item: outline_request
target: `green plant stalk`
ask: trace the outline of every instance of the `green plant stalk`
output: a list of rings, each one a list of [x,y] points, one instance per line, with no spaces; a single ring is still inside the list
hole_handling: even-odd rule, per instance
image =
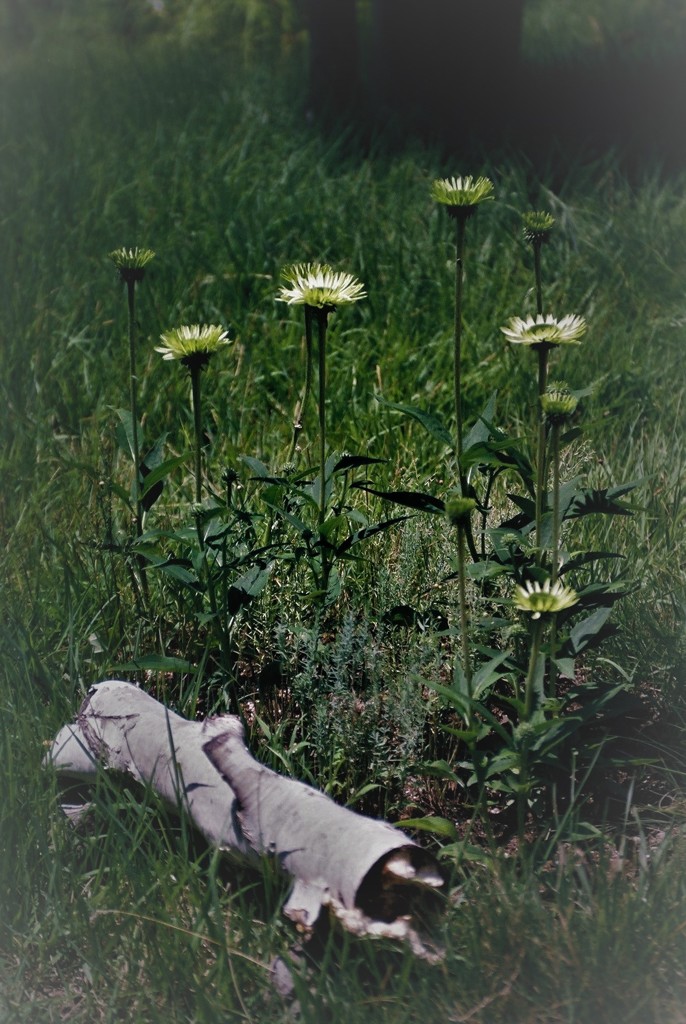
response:
[[[559,422],[553,422],[551,432],[551,456],[553,477],[552,481],[553,521],[551,571],[551,582],[556,582],[559,571],[560,554],[559,550],[560,544],[560,428]],[[557,622],[557,616],[553,615],[551,624],[550,647],[550,660],[548,672],[548,696],[553,699],[556,695],[556,684],[557,672],[554,662],[556,650]]]
[[[312,309],[316,314],[318,329],[318,407],[319,429],[319,457],[320,485],[318,519],[320,534],[321,580],[321,600],[324,605],[328,591],[330,568],[329,557],[324,544],[321,532],[326,516],[326,361],[326,339],[328,316],[328,310],[321,308]]]
[[[535,279],[536,301],[537,314],[541,316],[543,312],[542,291],[541,258],[541,241],[533,242],[534,267]]]
[[[455,295],[454,306],[454,398],[456,422],[456,454],[462,495],[466,494],[466,484],[461,464],[463,448],[462,392],[462,373],[461,369],[462,351],[462,312],[466,216],[457,214],[456,219]]]
[[[466,224],[469,214],[457,208],[455,212],[456,231],[455,283],[454,288],[454,354],[453,363],[454,397],[456,428],[456,457],[461,496],[468,496],[468,486],[467,477],[462,468],[463,440],[462,391],[462,343],[463,321],[462,313],[463,297],[464,261]],[[470,523],[466,532],[466,541],[473,561],[477,562],[479,558]]]
[[[311,392],[313,355],[312,330],[312,307],[304,306],[305,318],[306,358],[304,384],[294,413],[293,432],[288,461],[292,461],[296,452],[298,438],[302,430],[302,418]]]
[[[534,708],[534,684],[536,672],[536,667],[540,651],[543,627],[543,618],[533,620],[529,661],[528,669],[525,687],[525,696],[523,718],[524,722],[529,722],[532,716]]]
[[[202,498],[202,421],[201,398],[201,366],[192,364],[189,368],[191,378],[192,400],[194,421],[195,459],[195,503],[200,505]]]
[[[203,555],[202,563],[211,613],[210,626],[218,641],[220,656],[220,664],[227,678],[235,684],[235,671],[231,632],[230,617],[228,613],[227,602],[228,591],[226,577],[225,558],[222,565],[221,591],[222,603],[221,613],[217,596],[217,590],[209,561],[211,550],[206,547],[202,530],[200,511],[196,506],[195,520],[199,547]],[[235,690],[235,686],[232,686],[230,695],[231,711],[242,717],[242,713]],[[227,551],[224,543],[223,552]],[[196,372],[201,373],[199,367]]]
[[[319,526],[323,525],[326,513],[326,490],[325,483],[326,461],[326,338],[328,311],[324,309],[316,309],[318,329],[318,401],[319,435],[320,492],[319,497]]]
[[[132,438],[134,467],[133,482],[133,492],[135,507],[136,537],[141,537],[143,512],[140,494],[140,452],[138,410],[137,403],[137,364],[135,306],[135,282],[132,278],[126,281],[127,288],[128,310],[128,331],[130,374],[130,403],[132,423]]]
[[[540,566],[542,562],[541,538],[542,532],[543,500],[546,487],[546,423],[544,413],[540,406],[540,396],[545,393],[547,382],[548,358],[548,345],[542,344],[538,346],[538,395],[539,401],[538,422],[537,459],[537,476],[535,502],[535,557],[536,565]]]
[[[534,708],[534,685],[543,629],[543,619],[533,619],[529,662],[525,688],[524,706],[522,720],[527,723],[531,720]],[[528,737],[525,737],[521,755],[519,778],[519,790],[517,796],[518,833],[521,846],[523,842],[526,822],[527,797],[529,782],[529,764]]]
[[[522,720],[527,723],[531,720],[534,708],[534,685],[537,665],[541,644],[543,628],[543,618],[533,620],[529,661],[525,687],[524,706]],[[518,835],[521,844],[524,838],[526,819],[526,810],[529,779],[529,764],[528,737],[525,737],[524,745],[521,754],[519,778],[519,790],[517,796]]]
[[[464,673],[467,684],[467,690],[470,700],[472,696],[472,679],[467,601],[466,592],[466,528],[461,524],[458,528],[458,580],[460,615],[461,641]]]
[[[519,786],[517,794],[517,819],[519,846],[519,852],[522,856],[526,850],[524,845],[526,825],[526,815],[529,789],[530,783],[529,760],[529,751],[525,746],[520,753],[519,780]]]
[[[553,583],[557,580],[559,571],[560,551],[559,553],[560,536],[560,424],[556,422],[552,424],[551,435],[552,489],[552,498],[553,504],[552,513],[553,517],[552,532],[552,546],[551,579]]]

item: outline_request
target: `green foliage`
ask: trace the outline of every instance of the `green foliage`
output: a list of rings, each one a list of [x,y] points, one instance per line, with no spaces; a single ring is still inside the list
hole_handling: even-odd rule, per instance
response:
[[[389,816],[439,839],[454,876],[444,923],[446,966],[432,971],[397,950],[332,938],[325,947],[321,972],[297,971],[302,1020],[391,1021],[466,1019],[489,1021],[680,1019],[684,986],[683,772],[674,758],[684,727],[659,744],[638,744],[629,727],[682,702],[683,639],[683,270],[686,232],[683,183],[647,175],[629,185],[612,159],[570,168],[564,181],[538,182],[522,159],[484,161],[498,194],[468,225],[464,303],[464,469],[478,503],[467,583],[473,673],[464,673],[456,624],[456,546],[442,512],[455,487],[450,350],[452,234],[428,198],[427,184],[441,169],[438,154],[420,147],[392,154],[343,127],[336,139],[321,137],[263,74],[240,77],[210,50],[177,47],[172,36],[123,58],[115,47],[4,70],[0,116],[10,158],[0,164],[0,203],[9,273],[0,277],[4,356],[0,516],[4,589],[0,601],[0,751],[5,795],[0,810],[0,1015],[12,1020],[286,1020],[288,1012],[272,992],[268,964],[293,941],[279,917],[281,879],[236,868],[228,882],[218,862],[147,794],[140,800],[101,779],[89,828],[77,836],[57,814],[53,780],[39,768],[45,744],[72,715],[88,684],[116,672],[129,675],[188,716],[230,707],[244,715],[258,756],[368,813]],[[557,224],[544,253],[547,302],[587,314],[593,341],[561,354],[559,372],[584,391],[578,421],[560,437],[560,576],[579,596],[531,655],[534,633],[509,604],[515,584],[550,578],[554,543],[552,486],[543,494],[539,560],[536,549],[535,397],[527,354],[507,349],[498,325],[533,308],[531,254],[522,241],[520,211],[529,202],[552,210]],[[349,315],[331,322],[326,410],[330,443],[323,475],[317,467],[315,416],[305,408],[297,465],[287,465],[303,348],[300,329],[274,301],[281,265],[319,258],[359,274],[370,297]],[[171,374],[153,349],[172,322],[226,322],[235,342],[203,377],[205,500],[194,507],[193,425],[186,374]],[[138,296],[141,534],[135,528],[133,416],[126,405],[125,309],[107,253],[121,244],[153,245],[157,254]],[[634,815],[642,761],[672,761],[655,806]],[[515,866],[498,849],[520,828],[534,842]],[[661,836],[643,820],[664,826],[667,807],[675,835]]]

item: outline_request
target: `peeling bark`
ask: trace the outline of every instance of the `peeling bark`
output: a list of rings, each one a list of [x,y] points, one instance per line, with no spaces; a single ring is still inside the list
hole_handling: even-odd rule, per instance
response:
[[[184,812],[210,844],[246,857],[273,856],[294,882],[283,912],[307,932],[313,927],[324,907],[329,909],[345,928],[359,935],[383,936],[407,942],[416,954],[432,961],[441,955],[421,938],[414,919],[444,882],[433,857],[395,827],[343,808],[313,788],[277,774],[255,760],[245,745],[242,724],[236,716],[226,715],[195,722],[185,720],[129,682],[109,680],[91,688],[73,724],[61,728],[46,759],[62,778],[90,782],[101,767],[152,787],[167,804]],[[76,822],[87,805],[64,804],[62,809]]]

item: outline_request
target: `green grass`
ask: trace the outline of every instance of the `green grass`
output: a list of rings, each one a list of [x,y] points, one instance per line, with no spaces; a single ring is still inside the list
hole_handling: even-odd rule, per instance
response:
[[[647,167],[629,181],[614,156],[539,174],[520,153],[472,150],[459,164],[418,142],[398,151],[349,127],[325,136],[301,116],[297,73],[239,72],[224,55],[158,46],[153,41],[130,50],[67,47],[51,62],[20,54],[2,75],[0,181],[3,269],[0,279],[0,334],[3,346],[1,448],[0,742],[3,794],[0,812],[0,1019],[12,1022],[287,1020],[288,1011],[271,988],[268,966],[295,938],[278,911],[283,882],[268,872],[229,872],[147,796],[136,798],[101,779],[90,829],[77,835],[61,818],[52,777],[40,767],[46,743],[72,716],[86,688],[135,654],[198,654],[207,642],[188,596],[162,579],[153,582],[154,613],[138,617],[124,561],[103,550],[109,514],[123,530],[126,518],[105,484],[111,475],[128,488],[130,469],[113,442],[117,413],[128,397],[125,304],[107,252],[120,245],[150,246],[158,255],[139,293],[141,406],[148,441],[166,431],[171,452],[191,452],[187,376],[153,351],[161,331],[184,322],[218,322],[230,327],[234,345],[215,360],[202,381],[213,434],[207,469],[216,487],[225,466],[237,467],[246,504],[255,494],[239,455],[258,456],[277,471],[286,460],[302,367],[301,322],[273,299],[284,263],[322,258],[361,277],[370,298],[332,318],[328,423],[335,447],[388,460],[374,471],[375,485],[447,491],[447,455],[420,427],[379,404],[377,396],[451,415],[452,236],[449,222],[428,200],[430,180],[445,173],[488,173],[499,197],[470,222],[465,289],[465,417],[470,424],[497,388],[499,422],[531,431],[535,358],[506,348],[498,327],[510,316],[533,311],[532,275],[518,217],[525,208],[550,208],[558,227],[544,254],[545,293],[551,309],[585,314],[590,326],[584,346],[558,359],[552,375],[595,390],[583,404],[584,439],[569,457],[596,487],[640,478],[632,519],[586,523],[578,545],[622,551],[624,575],[638,586],[614,614],[622,630],[585,669],[608,682],[627,678],[643,703],[644,737],[623,736],[635,754],[666,757],[669,769],[638,780],[632,803],[629,778],[612,773],[613,792],[590,783],[583,812],[605,827],[603,841],[556,844],[554,819],[540,831],[536,870],[482,841],[479,861],[452,863],[454,894],[441,922],[447,962],[432,969],[390,948],[337,937],[323,946],[323,968],[307,974],[297,988],[304,1020],[543,1022],[679,1021],[683,1018],[685,936],[683,759],[684,477],[683,271],[686,263],[684,181]],[[453,612],[450,590],[426,586],[453,568],[442,527],[423,516],[373,542],[373,555],[351,569],[339,612],[323,644],[302,598],[303,574],[281,572],[245,616],[237,637],[240,699],[256,703],[266,726],[250,739],[261,758],[314,781],[344,802],[373,782],[359,807],[396,817],[466,811],[444,783],[419,778],[417,763],[446,754],[437,706],[415,681],[446,674],[445,638],[435,637],[435,623]],[[188,714],[207,691],[221,704],[222,688],[201,667],[194,676],[143,675],[142,682]],[[193,494],[191,454],[150,516],[158,524],[183,522]],[[398,607],[412,608],[424,629],[392,625]],[[304,431],[316,452],[314,409]]]

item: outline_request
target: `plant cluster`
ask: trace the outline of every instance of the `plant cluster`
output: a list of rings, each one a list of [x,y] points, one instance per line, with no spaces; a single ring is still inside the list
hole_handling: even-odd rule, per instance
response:
[[[627,515],[632,509],[621,500],[634,484],[591,490],[578,478],[561,480],[561,451],[579,438],[578,404],[589,391],[549,379],[549,366],[566,347],[581,345],[588,326],[583,316],[545,311],[540,253],[554,228],[554,217],[543,210],[523,214],[523,234],[533,253],[536,312],[513,316],[500,328],[508,344],[537,358],[533,438],[511,436],[497,423],[497,394],[491,394],[478,420],[465,429],[463,409],[463,299],[468,222],[482,204],[495,200],[491,179],[468,176],[435,180],[430,195],[451,216],[456,229],[453,352],[453,425],[416,406],[385,404],[422,424],[441,446],[436,463],[448,485],[444,494],[379,488],[369,476],[382,459],[330,449],[327,430],[327,331],[332,314],[367,297],[363,282],[324,263],[297,263],[284,267],[276,301],[304,309],[304,380],[295,404],[287,459],[277,469],[249,454],[222,472],[220,487],[204,467],[205,423],[202,406],[202,374],[230,342],[228,329],[216,324],[181,325],[164,332],[157,350],[165,360],[179,362],[190,375],[193,432],[194,500],[176,522],[151,523],[149,515],[185,455],[165,456],[166,433],[157,439],[142,458],[136,387],[135,291],[154,255],[150,250],[122,249],[110,254],[128,293],[131,408],[120,412],[120,441],[133,459],[132,487],[126,499],[135,525],[133,536],[122,534],[111,547],[125,556],[142,618],[153,616],[149,579],[160,578],[195,618],[203,660],[214,664],[214,679],[229,708],[245,714],[235,638],[246,609],[272,583],[272,596],[285,576],[300,580],[300,609],[319,638],[337,629],[342,594],[356,583],[349,567],[363,562],[358,545],[420,515],[434,517],[437,528],[455,536],[454,569],[444,575],[443,586],[455,589],[455,615],[442,631],[455,655],[450,675],[416,680],[439,701],[448,756],[422,768],[465,789],[471,804],[481,809],[496,797],[516,807],[519,836],[523,839],[531,812],[549,807],[549,773],[578,755],[576,735],[588,722],[601,720],[622,690],[577,684],[574,662],[608,636],[610,609],[627,589],[617,580],[598,582],[596,568],[617,553],[572,548],[570,524],[592,514]],[[135,667],[188,671],[197,654],[181,650],[178,657],[144,656]],[[413,825],[454,834],[449,820],[413,819]],[[314,437],[305,430],[311,404],[316,410]],[[369,498],[375,499],[376,517],[369,517]],[[587,763],[599,754],[596,748],[582,759]],[[382,511],[399,505],[399,515]]]

